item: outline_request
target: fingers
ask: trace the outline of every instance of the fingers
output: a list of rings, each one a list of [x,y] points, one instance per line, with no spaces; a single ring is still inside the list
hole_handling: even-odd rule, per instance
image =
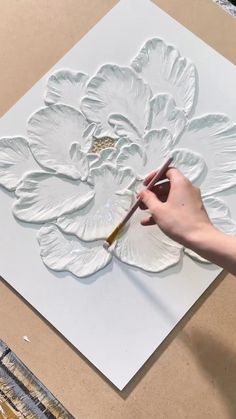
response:
[[[144,180],[143,184],[146,186],[150,183],[153,178],[157,173],[159,171],[154,171],[150,173]],[[166,179],[166,175],[163,175],[160,180],[162,180]]]
[[[153,192],[146,189],[146,190],[143,191],[139,193],[139,197],[141,198],[142,202],[145,206],[145,207],[149,209],[151,213],[155,212],[157,210],[158,206],[162,204],[161,202]]]
[[[155,185],[152,189],[152,192],[157,196],[160,201],[165,202],[167,199],[170,189],[170,182],[166,182],[164,183],[159,185]]]
[[[179,182],[180,181],[188,179],[178,170],[178,169],[174,167],[170,167],[167,171],[166,173],[166,177],[170,180],[171,184],[174,184]]]
[[[166,183],[164,183],[160,185],[155,185],[152,189],[152,191],[157,197],[161,202],[166,202],[167,200],[170,189],[170,182]],[[147,209],[146,205],[142,202],[141,201],[140,208],[140,209],[144,210]]]
[[[151,216],[148,217],[141,220],[141,224],[144,226],[150,226],[156,224],[156,223],[153,217]]]
[[[148,174],[144,180],[143,184],[146,186],[150,183],[154,176],[156,175],[157,171],[155,171],[151,172],[149,175]]]
[[[142,201],[139,206],[140,209],[143,210],[147,210],[147,207]]]
[[[174,183],[181,179],[181,180],[186,179],[184,175],[177,169],[175,167],[171,167],[166,171],[165,175],[159,180],[169,179],[171,181],[169,182],[174,182]],[[143,183],[146,187],[148,185],[155,175],[156,175],[157,171],[153,171],[145,178]]]

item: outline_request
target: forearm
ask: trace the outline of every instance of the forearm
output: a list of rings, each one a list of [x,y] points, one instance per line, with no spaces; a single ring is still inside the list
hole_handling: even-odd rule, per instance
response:
[[[215,264],[220,266],[226,270],[236,276],[236,237],[229,236],[221,232],[213,226],[210,225],[198,232],[195,236],[190,238],[188,245],[189,248],[204,258]]]

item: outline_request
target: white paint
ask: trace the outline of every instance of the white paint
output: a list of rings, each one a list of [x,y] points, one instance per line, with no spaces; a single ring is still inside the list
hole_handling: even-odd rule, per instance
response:
[[[182,174],[188,178],[193,184],[198,183],[201,187],[201,178],[205,175],[207,171],[207,167],[203,156],[187,149],[181,149],[175,148],[171,153],[173,160],[173,165],[180,170]]]
[[[52,220],[68,212],[69,213],[85,206],[85,204],[91,201],[94,195],[93,187],[87,183],[78,181],[73,181],[60,176],[39,172],[35,172],[28,175],[21,181],[16,190],[17,199],[14,203],[13,208],[14,215],[20,220],[28,222],[43,222]]]
[[[38,170],[39,172],[41,168],[34,159],[29,148],[28,143],[26,139],[22,137],[10,137],[6,138],[0,138],[0,184],[7,189],[11,191],[15,190],[21,179],[26,173]]]
[[[201,186],[203,195],[207,195],[219,192],[236,185],[236,124],[228,118],[228,116],[221,114],[207,114],[202,116],[194,118],[188,122],[185,131],[179,140],[178,146],[189,148],[204,156],[208,171],[206,177]]]
[[[113,114],[120,114],[126,117],[137,127],[137,131],[141,134],[143,133],[147,123],[150,105],[151,91],[149,87],[130,67],[121,67],[117,65],[106,64],[97,72],[96,76],[91,79],[88,84],[86,89],[85,96],[82,100],[81,109],[90,121],[98,124],[99,130],[99,135],[102,137],[108,135],[114,138],[114,132],[108,122],[109,118]]]
[[[73,71],[69,70],[59,70],[54,73],[49,77],[45,94],[45,103],[48,105],[59,103],[62,103],[79,109],[81,100],[84,95],[86,86],[89,76],[83,73]]]
[[[196,69],[194,65],[190,60],[180,56],[179,52],[173,45],[169,45],[163,40],[158,38],[154,38],[147,41],[131,64],[135,70],[150,86],[154,95],[160,93],[169,93],[174,97],[178,107],[184,110],[188,116],[191,112],[196,99],[195,97],[197,93],[197,78]]]
[[[180,260],[182,247],[164,235],[160,229],[156,225],[147,227],[144,232],[144,228],[140,223],[141,220],[149,215],[149,214],[138,209],[131,218],[126,232],[123,233],[118,239],[114,248],[114,254],[123,262],[143,269],[149,272],[159,272],[177,264]]]
[[[0,227],[5,239],[0,244],[1,259],[0,264],[1,275],[19,292],[120,389],[124,387],[181,318],[220,272],[219,268],[196,263],[184,256],[181,267],[177,265],[166,272],[151,274],[115,261],[89,279],[83,280],[75,279],[71,274],[61,273],[55,274],[47,269],[41,262],[38,245],[35,239],[36,225],[28,228],[15,220],[11,215],[12,196],[4,192],[1,197],[0,216]],[[126,0],[121,2],[90,32],[46,75],[0,120],[0,131],[2,136],[26,135],[25,122],[30,114],[43,106],[43,97],[46,83],[51,73],[62,68],[77,69],[79,61],[81,72],[92,75],[105,63],[114,63],[127,67],[130,63],[130,58],[138,52],[144,40],[158,36],[177,46],[183,57],[189,57],[198,69],[199,81],[199,96],[195,111],[197,117],[210,112],[228,114],[231,119],[236,119],[235,99],[236,83],[234,66],[147,0]],[[224,195],[223,199],[229,204],[234,216],[236,205],[234,194]],[[117,122],[122,130],[121,119],[113,118],[110,122]],[[127,43],[127,32],[130,36]],[[180,148],[185,146],[178,144]]]
[[[32,152],[37,161],[47,170],[48,169],[60,174],[68,176],[77,180],[80,176],[80,167],[72,158],[70,152],[71,144],[77,142],[81,147],[82,151],[88,152],[92,144],[92,137],[93,125],[90,125],[82,113],[71,107],[63,104],[58,104],[43,108],[33,114],[29,120],[27,133],[29,140],[29,144]],[[90,128],[88,133],[88,128]]]
[[[168,130],[164,129],[160,130],[152,130],[148,132],[138,144],[133,143],[126,145],[122,146],[118,155],[116,159],[116,163],[120,166],[125,166],[132,167],[138,178],[144,179],[144,177],[152,171],[158,168],[163,162],[166,157],[171,151],[173,147],[173,139],[171,135]]]
[[[150,103],[150,111],[148,124],[147,129],[156,129],[167,128],[170,132],[175,140],[178,138],[184,129],[186,124],[186,117],[184,111],[177,108],[174,99],[171,95],[167,94],[158,94],[157,96],[153,97]]]
[[[133,201],[133,193],[127,188],[134,182],[135,178],[132,171],[126,167],[119,170],[114,166],[109,164],[102,164],[100,167],[91,169],[90,180],[94,186],[94,199],[86,206],[82,210],[67,214],[57,219],[58,226],[65,232],[77,235],[80,239],[85,240],[105,239],[122,220],[130,208]]]
[[[56,271],[68,271],[81,278],[91,275],[106,266],[111,260],[111,255],[103,247],[101,242],[90,242],[88,243],[79,241],[72,238],[66,239],[56,226],[52,224],[47,224],[39,230],[38,239],[41,249],[40,253],[45,265]]]

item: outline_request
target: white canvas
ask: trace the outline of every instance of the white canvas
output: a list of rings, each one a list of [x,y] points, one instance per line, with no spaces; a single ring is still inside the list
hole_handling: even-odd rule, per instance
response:
[[[55,197],[57,204],[46,215],[42,209],[46,205],[42,200],[35,203],[34,212],[25,211],[24,193],[26,186],[23,181],[17,190],[18,201],[14,206],[13,211],[18,220],[12,216],[12,194],[2,189],[1,194],[0,226],[4,239],[0,246],[1,257],[0,274],[21,294],[105,375],[120,389],[124,387],[186,312],[220,272],[219,268],[194,261],[187,256],[180,259],[180,249],[164,239],[157,243],[158,251],[164,250],[173,259],[166,265],[156,263],[155,248],[145,232],[145,248],[151,247],[144,260],[137,262],[140,245],[134,238],[140,236],[139,213],[133,218],[130,229],[132,234],[120,240],[114,252],[118,261],[102,251],[100,240],[87,244],[70,243],[69,252],[74,256],[67,261],[66,268],[79,278],[67,272],[61,263],[63,255],[57,253],[55,258],[51,253],[51,237],[65,249],[68,244],[53,223],[43,226],[38,234],[42,257],[46,265],[58,272],[47,269],[42,262],[36,234],[41,226],[34,224],[27,224],[22,221],[39,222],[49,221],[62,212],[62,216],[58,220],[59,227],[65,229],[64,211],[78,210],[93,199],[94,191],[83,183],[88,175],[88,168],[85,157],[90,145],[86,136],[97,128],[93,125],[89,126],[83,120],[81,125],[86,133],[81,148],[75,144],[66,158],[66,167],[62,159],[59,147],[55,157],[48,148],[49,140],[39,146],[35,138],[35,121],[33,115],[29,123],[30,129],[29,136],[34,136],[33,146],[35,155],[39,155],[46,167],[56,167],[58,178],[49,178],[40,170],[27,180],[27,185],[40,184],[42,193],[47,186],[52,191],[62,191]],[[175,45],[183,57],[188,57],[197,67],[199,93],[192,121],[183,135],[182,142],[186,148],[194,149],[193,136],[198,142],[203,137],[195,130],[203,120],[206,125],[216,121],[210,114],[228,114],[216,118],[232,145],[232,125],[236,118],[234,93],[236,85],[234,66],[147,0],[123,0],[105,17],[0,120],[0,137],[18,136],[17,149],[13,150],[18,160],[14,172],[4,175],[3,183],[13,191],[18,181],[22,156],[26,167],[38,171],[22,137],[27,137],[26,122],[31,114],[44,106],[43,98],[49,106],[57,100],[58,95],[52,78],[45,96],[46,85],[49,75],[60,69],[72,69],[76,71],[70,77],[81,82],[73,98],[73,107],[79,107],[78,101],[86,92],[86,85],[90,77],[94,76],[102,65],[112,63],[102,68],[103,73],[120,66],[130,66],[145,78],[150,76],[139,59],[134,60],[141,47],[147,40],[161,38],[168,44]],[[213,220],[228,233],[235,234],[235,226],[229,215],[229,210],[219,199],[223,198],[231,211],[231,216],[236,219],[236,206],[235,191],[231,186],[235,183],[231,170],[229,176],[218,174],[217,182],[212,179],[205,180],[201,186],[206,196],[204,202]],[[178,112],[168,94],[151,100],[152,115],[147,122],[150,129],[159,121],[163,103],[168,105],[169,114],[165,115],[173,138],[178,138],[193,106],[194,87],[191,83],[194,71],[187,59],[177,58],[183,65],[191,86],[186,95],[177,94],[178,98],[184,96],[178,103]],[[149,159],[149,165],[137,163],[137,155],[143,155],[142,146],[123,143],[120,151],[115,157],[119,170],[128,172],[124,164],[128,160],[136,167],[140,180],[156,163]],[[198,154],[187,154],[175,152],[175,161],[184,171],[187,161],[199,168],[199,172],[187,167],[190,180],[195,180],[204,168],[204,162]],[[91,155],[92,175],[100,178],[101,183],[114,169],[105,163],[113,155],[110,150],[102,155],[105,164],[101,170],[97,161]],[[111,125],[106,123],[110,110],[105,109],[98,117],[103,120],[103,134],[110,134],[111,127],[116,126],[118,131],[124,131],[121,118],[113,117]],[[152,140],[160,137],[168,142],[169,134],[165,130],[154,133],[150,131],[144,138],[149,142],[144,152],[153,156]],[[66,171],[75,179],[80,179],[78,188],[83,188],[82,199],[74,186],[61,187],[62,179],[60,175]],[[92,267],[78,262],[76,257],[81,251],[81,244],[92,261]],[[210,168],[213,146],[207,144],[199,150]],[[83,112],[94,115],[94,109],[90,107],[91,97],[82,100]],[[130,112],[136,103],[136,110],[142,111],[141,102],[133,101],[131,96]],[[143,122],[134,113],[135,124],[140,133]],[[64,105],[58,105],[52,111],[56,110],[64,114],[69,111]],[[122,197],[123,211],[129,207],[129,197]],[[149,89],[142,86],[142,98],[149,98]],[[64,103],[69,100],[67,86],[63,86]],[[89,232],[78,232],[86,240],[92,239]],[[127,240],[132,250],[131,255],[124,251]],[[100,239],[101,233],[97,225],[94,238]],[[148,80],[151,88],[155,90],[155,80]],[[194,259],[198,257],[186,249],[187,254]],[[131,70],[122,71],[126,79]],[[214,198],[209,197],[209,187],[214,193]],[[157,272],[171,265],[176,265],[162,272]],[[68,109],[74,120],[75,111]],[[91,275],[94,270],[102,269],[95,274]],[[139,268],[123,264],[119,259],[124,262]],[[73,203],[68,193],[74,196]],[[135,79],[136,87],[141,83]],[[170,114],[175,116],[173,123]],[[226,187],[230,187],[227,192],[223,191]],[[219,145],[217,152],[222,153]]]

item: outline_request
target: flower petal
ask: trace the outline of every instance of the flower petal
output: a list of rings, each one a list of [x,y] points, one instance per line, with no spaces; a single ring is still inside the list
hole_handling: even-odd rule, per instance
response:
[[[173,96],[178,107],[182,109],[189,115],[196,101],[197,87],[196,69],[193,63],[189,60],[180,56],[179,51],[173,46],[166,44],[162,39],[154,38],[147,41],[131,64],[135,71],[148,83],[152,90],[153,94],[162,93],[169,93]]]
[[[208,114],[203,116],[190,120],[179,142],[180,147],[188,148],[204,156],[208,172],[201,186],[202,195],[210,195],[229,188],[236,185],[236,125],[231,122],[227,116],[216,114]]]
[[[80,145],[77,143],[73,143],[70,150],[71,159],[74,163],[76,168],[77,168],[79,174],[79,178],[83,181],[85,181],[87,179],[89,172],[89,161],[86,154],[81,149]]]
[[[53,224],[47,224],[40,229],[38,233],[38,240],[40,247],[40,254],[43,261],[47,267],[56,271],[68,271],[79,277],[85,277],[93,274],[106,266],[110,262],[112,257],[111,254],[104,249],[101,242],[89,243],[82,242],[71,237],[63,235],[57,227]]]
[[[72,161],[70,153],[71,144],[77,142],[80,144],[82,151],[86,152],[90,149],[92,142],[92,130],[94,130],[94,126],[89,126],[84,116],[74,108],[62,104],[60,105],[54,105],[41,109],[32,115],[28,123],[28,131],[30,147],[34,156],[40,164],[46,168],[56,171],[57,173],[66,175],[74,179],[78,179],[80,175],[75,163]]]
[[[158,169],[167,155],[169,154],[173,146],[174,142],[172,137],[168,130],[163,129],[161,130],[153,130],[148,132],[145,136],[142,141],[142,146],[137,144],[132,144],[121,147],[120,152],[117,157],[117,164],[121,166],[128,166],[132,168],[137,175],[138,179],[144,179],[144,177],[152,171]]]
[[[146,227],[141,226],[140,221],[144,218],[145,214],[142,210],[137,210],[130,220],[127,230],[123,232],[122,236],[118,238],[113,251],[115,256],[122,261],[130,265],[136,266],[150,272],[158,272],[168,268],[176,264],[180,261],[182,247],[164,235],[157,225]]]
[[[125,117],[122,115],[114,114],[109,117],[108,123],[113,129],[115,133],[118,137],[122,137],[127,138],[131,141],[136,142],[141,139],[142,135],[140,137],[140,134],[134,125]]]
[[[116,161],[118,166],[129,167],[133,169],[138,176],[142,176],[143,172],[145,172],[146,157],[146,153],[144,151],[142,147],[135,143],[131,143],[133,144],[126,145],[122,147],[118,156],[117,157]]]
[[[90,170],[91,180],[92,183],[95,187],[96,193],[103,193],[103,189],[109,190],[115,192],[121,192],[129,188],[133,184],[135,180],[135,176],[133,170],[129,168],[117,168],[113,165],[109,163],[104,164],[97,168],[93,168]]]
[[[95,153],[87,153],[87,158],[89,163],[89,167],[91,167],[97,160],[98,162],[99,156],[99,155]]]
[[[83,73],[69,70],[59,70],[50,76],[48,80],[47,85],[45,96],[45,103],[48,105],[56,104],[57,103],[61,103],[72,106],[79,109],[81,99],[84,95],[85,89],[89,76]]]
[[[213,197],[214,196],[211,196],[203,198],[203,201],[204,205],[209,217],[214,225],[220,230],[226,234],[231,235],[236,235],[236,224],[231,217],[230,211],[228,207],[225,202],[221,199]]]
[[[18,199],[13,206],[13,213],[20,220],[28,222],[43,222],[52,220],[64,214],[85,206],[94,196],[94,191],[91,186],[84,182],[76,181],[72,181],[63,177],[44,173],[35,172],[28,175],[21,181],[15,192]]]
[[[24,174],[31,171],[40,170],[40,168],[34,159],[30,151],[27,140],[22,137],[11,137],[6,138],[0,138],[0,185],[11,191],[15,190],[21,179]]]
[[[210,196],[203,198],[203,202],[206,210],[211,221],[215,227],[226,234],[234,236],[236,235],[236,223],[231,217],[230,211],[228,207],[223,200]],[[189,249],[184,249],[185,253],[189,256],[196,260],[200,262],[210,263],[209,261],[203,258],[196,253]]]
[[[127,67],[120,67],[116,65],[107,64],[101,67],[96,76],[91,79],[87,86],[86,95],[81,104],[82,110],[89,120],[98,124],[98,129],[100,129],[99,136],[107,136],[114,137],[114,131],[108,122],[109,118],[111,114],[118,114],[122,115],[130,121],[133,126],[142,134],[146,126],[149,112],[149,101],[151,94],[149,86],[142,81],[133,70]]]
[[[152,171],[157,169],[163,164],[163,160],[169,155],[173,147],[174,143],[173,138],[168,130],[164,129],[160,130],[153,130],[148,132],[145,136],[142,143],[146,154],[146,162],[144,166],[143,171],[140,175],[143,178]]]
[[[131,144],[131,142],[128,138],[124,137],[120,137],[115,144],[115,151],[113,155],[112,156],[112,161],[115,165],[116,163],[116,159],[118,156],[122,147],[127,145]]]
[[[186,248],[184,250],[185,255],[186,254],[194,260],[199,261],[197,262],[208,263],[212,263],[210,262],[206,259],[202,257],[195,252],[190,249]]]
[[[199,154],[186,149],[174,149],[171,154],[174,159],[172,165],[176,166],[176,168],[193,183],[197,183],[199,185],[206,175],[207,171],[207,167],[203,157]]]
[[[113,147],[108,147],[104,149],[100,151],[100,152],[98,155],[98,159],[91,163],[90,167],[92,168],[99,167],[104,163],[111,161],[113,161],[113,156],[115,153],[116,149]]]
[[[84,208],[72,214],[68,214],[58,219],[57,223],[63,231],[77,235],[81,239],[86,241],[104,238],[106,238],[121,221],[128,211],[133,201],[134,196],[132,192],[126,189],[133,184],[135,179],[132,173],[129,169],[117,169],[109,164],[105,164],[97,168],[91,170],[91,176],[95,191],[94,199]]]
[[[186,118],[185,114],[183,110],[177,108],[174,99],[170,95],[166,94],[159,94],[152,99],[150,103],[150,112],[149,119],[147,127],[148,130],[153,129],[158,129],[165,128],[169,130],[172,135],[175,141],[180,135],[185,127],[186,123]]]
[[[100,239],[105,239],[122,220],[130,208],[133,201],[132,192],[128,191],[123,194],[114,194],[109,197],[104,196],[104,204],[98,202],[95,195],[95,200],[90,203],[83,209],[63,216],[58,218],[57,224],[61,229],[67,233],[73,234],[85,241],[88,241]]]

